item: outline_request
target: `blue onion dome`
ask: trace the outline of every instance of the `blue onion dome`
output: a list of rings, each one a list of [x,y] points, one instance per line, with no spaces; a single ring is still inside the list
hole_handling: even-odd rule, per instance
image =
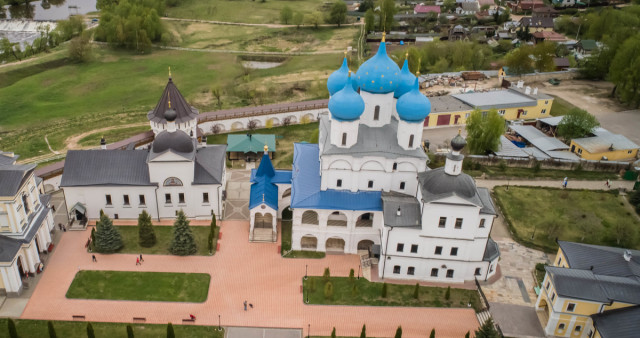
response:
[[[360,95],[353,89],[353,78],[349,75],[343,89],[331,96],[328,105],[329,110],[333,119],[340,121],[353,121],[358,119],[364,111],[365,107],[364,101]]]
[[[327,87],[330,95],[334,95],[334,94],[342,89],[347,81],[348,81],[349,71],[347,62],[347,58],[345,56],[341,67],[330,75],[327,82]]]
[[[362,65],[358,70],[356,74],[357,81],[360,89],[372,93],[389,93],[395,91],[399,85],[400,75],[400,70],[396,63],[389,58],[386,51],[386,44],[384,36],[376,54],[364,63]]]
[[[421,122],[429,115],[431,108],[431,104],[427,97],[420,93],[419,88],[419,80],[416,78],[410,91],[399,98],[396,104],[396,109],[400,118],[407,122]]]
[[[398,88],[395,90],[394,95],[395,98],[400,98],[404,94],[410,91],[413,87],[414,82],[417,77],[410,72],[407,59],[405,59],[403,66],[400,73],[400,78]]]

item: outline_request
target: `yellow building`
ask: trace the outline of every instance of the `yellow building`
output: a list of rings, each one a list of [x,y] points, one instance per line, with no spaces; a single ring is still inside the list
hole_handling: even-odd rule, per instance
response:
[[[484,92],[479,92],[458,94],[450,95],[454,98],[472,107],[485,111],[492,109],[496,109],[500,115],[509,121],[514,120],[533,120],[550,116],[550,112],[553,102],[553,97],[542,93],[535,89],[529,87],[523,88],[512,87],[508,89]],[[437,112],[432,109],[432,114]]]
[[[575,139],[572,140],[570,146],[571,151],[583,158],[589,160],[602,160],[617,161],[632,160],[637,158],[639,146],[624,136],[618,134],[614,134],[602,128],[598,128],[592,132],[594,136]]]
[[[50,232],[54,227],[53,217],[48,204],[50,199],[49,195],[41,195],[41,181],[34,176],[35,164],[25,165],[14,164],[18,157],[13,154],[0,151],[0,289],[0,293],[11,296],[20,294],[23,289],[23,279],[38,272],[41,267],[40,253],[47,251],[51,242]]]
[[[448,95],[447,96],[429,97],[429,100],[431,104],[431,112],[424,121],[424,126],[429,128],[433,127],[465,124],[468,117],[473,110],[473,107],[459,100],[452,96]]]
[[[558,241],[559,249],[554,265],[546,267],[546,274],[535,306],[537,311],[543,311],[542,316],[546,321],[543,325],[545,333],[550,336],[565,337],[596,337],[613,338],[638,337],[640,332],[640,313],[638,309],[640,302],[640,251],[570,242]]]

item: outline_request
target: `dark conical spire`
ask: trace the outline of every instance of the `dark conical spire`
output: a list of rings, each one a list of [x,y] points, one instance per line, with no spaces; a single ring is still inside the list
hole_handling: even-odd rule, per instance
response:
[[[154,109],[148,113],[148,120],[158,123],[166,123],[165,113],[169,110],[174,110],[176,115],[175,122],[178,123],[184,123],[190,120],[197,118],[198,110],[188,104],[172,80],[171,74],[170,72],[168,82],[158,103]]]

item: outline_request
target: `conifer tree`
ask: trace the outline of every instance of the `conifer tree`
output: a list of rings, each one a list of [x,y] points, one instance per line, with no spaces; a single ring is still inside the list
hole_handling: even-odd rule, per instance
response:
[[[334,290],[331,282],[327,282],[325,285],[324,290],[324,295],[326,299],[332,299]]]
[[[350,269],[349,277],[349,281],[352,282],[355,280],[354,271],[354,269]]]
[[[175,338],[175,335],[174,330],[172,324],[173,323],[168,323],[167,330],[167,338]]]
[[[150,215],[144,209],[143,212],[139,215],[138,220],[138,229],[139,239],[138,241],[140,246],[145,247],[151,247],[155,245],[157,241],[155,233],[153,227]]]
[[[133,329],[131,325],[127,325],[126,329],[127,331],[127,338],[134,338],[134,334]]]
[[[478,338],[498,338],[501,336],[500,335],[496,329],[493,321],[492,318],[488,318],[483,324],[476,332],[475,330],[475,337]]]
[[[429,338],[434,338],[436,337],[435,332],[435,328],[433,328],[430,334]]]
[[[90,338],[95,338],[95,335],[94,330],[91,323],[89,321],[87,324],[87,337]]]
[[[8,323],[8,327],[9,337],[12,338],[18,338],[18,336],[14,320],[10,318],[8,318],[7,325]]]
[[[388,287],[386,282],[384,282],[382,288],[381,293],[381,297],[383,298],[387,298],[388,291]]]
[[[450,286],[448,286],[446,291],[445,294],[445,299],[447,300],[451,299],[450,298],[451,289]]]
[[[401,326],[399,326],[396,331],[394,338],[401,338],[402,336],[402,330]]]
[[[118,230],[114,227],[112,222],[106,214],[103,214],[100,219],[96,224],[96,231],[95,236],[96,240],[95,247],[96,251],[103,253],[111,253],[115,252],[119,250],[123,247],[123,242],[120,234]]]
[[[470,338],[470,331],[469,331],[465,334],[465,338]]]
[[[47,323],[49,336],[51,338],[57,338],[57,337],[54,326],[52,321],[48,321]]]
[[[208,238],[208,248],[210,253],[212,253],[214,248],[213,247],[213,241],[215,236],[216,226],[216,219],[215,212],[212,216],[212,218],[210,226],[210,232]]]
[[[181,209],[178,213],[178,216],[174,224],[173,233],[173,238],[169,249],[172,254],[177,255],[183,256],[192,255],[196,253],[197,249],[195,241],[193,235],[189,226],[189,222],[186,217],[183,211]]]
[[[334,327],[331,334],[331,338],[336,338],[336,328]]]
[[[326,267],[323,274],[323,279],[326,283],[327,282],[330,280],[330,269],[327,267]]]
[[[366,338],[366,326],[364,323],[362,329],[360,336],[360,338]]]
[[[96,236],[95,238],[96,227],[93,227],[91,231],[91,238],[90,251],[94,251],[95,249]]]
[[[420,288],[419,283],[416,283],[414,290],[413,297],[415,299],[419,299],[419,294]]]

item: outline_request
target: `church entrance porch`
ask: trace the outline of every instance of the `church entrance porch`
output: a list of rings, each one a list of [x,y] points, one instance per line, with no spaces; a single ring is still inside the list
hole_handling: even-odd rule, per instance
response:
[[[326,244],[326,252],[329,253],[344,253],[345,251],[345,241],[341,238],[334,238],[336,237],[327,239]]]

